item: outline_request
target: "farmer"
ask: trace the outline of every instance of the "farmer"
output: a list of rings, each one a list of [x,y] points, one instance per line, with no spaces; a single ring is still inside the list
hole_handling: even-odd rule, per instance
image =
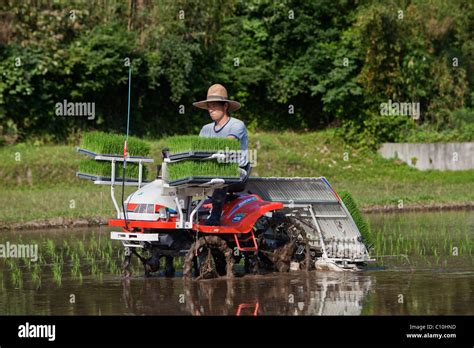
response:
[[[226,88],[219,84],[214,84],[208,90],[207,99],[193,103],[193,105],[199,108],[208,110],[210,116],[213,122],[205,125],[201,130],[199,136],[206,137],[219,137],[234,138],[240,141],[241,152],[238,157],[241,177],[245,183],[250,171],[250,165],[248,159],[248,139],[247,130],[244,123],[240,120],[229,116],[230,111],[234,111],[239,109],[241,105],[235,101],[229,100]],[[204,224],[212,226],[219,226],[222,210],[226,195],[228,191],[238,192],[244,190],[244,185],[236,185],[231,185],[225,188],[215,189],[212,196],[212,210],[210,215]]]

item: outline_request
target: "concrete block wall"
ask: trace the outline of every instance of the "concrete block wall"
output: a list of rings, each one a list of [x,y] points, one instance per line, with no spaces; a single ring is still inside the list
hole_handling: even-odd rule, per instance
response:
[[[474,142],[467,142],[463,143],[384,143],[378,152],[386,159],[397,158],[418,169],[423,170],[433,169],[442,171],[449,170],[465,170],[474,169]]]

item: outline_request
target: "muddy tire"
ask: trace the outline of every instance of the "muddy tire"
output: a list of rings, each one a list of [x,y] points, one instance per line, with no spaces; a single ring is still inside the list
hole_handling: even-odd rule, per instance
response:
[[[311,270],[313,266],[307,235],[305,230],[301,224],[295,219],[290,217],[282,216],[275,222],[274,229],[286,238],[286,243],[275,249],[271,250],[263,250],[265,257],[270,260],[273,265],[274,270],[281,272],[289,272],[291,261],[299,262],[301,270]],[[299,248],[305,252],[301,255],[296,255]]]
[[[216,278],[220,276],[225,276],[229,278],[233,277],[233,272],[234,260],[232,250],[228,246],[225,240],[217,236],[205,236],[200,238],[192,244],[185,258],[183,268],[183,276],[188,279],[195,279],[195,280]]]

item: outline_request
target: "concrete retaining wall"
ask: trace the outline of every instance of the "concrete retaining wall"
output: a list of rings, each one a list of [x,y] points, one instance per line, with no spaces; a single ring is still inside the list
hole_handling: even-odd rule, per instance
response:
[[[474,142],[467,142],[463,143],[384,143],[378,152],[385,158],[397,158],[418,169],[423,170],[433,169],[440,170],[463,170],[474,169]]]

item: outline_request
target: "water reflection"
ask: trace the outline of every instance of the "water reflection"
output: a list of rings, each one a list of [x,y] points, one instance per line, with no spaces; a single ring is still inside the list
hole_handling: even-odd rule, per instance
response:
[[[364,301],[374,282],[373,277],[363,273],[352,273],[348,274],[334,273],[299,272],[290,274],[213,280],[195,282],[178,279],[153,278],[143,279],[126,279],[122,281],[123,299],[128,313],[140,315],[155,314],[225,315],[361,315]],[[175,290],[181,288],[181,292]]]

